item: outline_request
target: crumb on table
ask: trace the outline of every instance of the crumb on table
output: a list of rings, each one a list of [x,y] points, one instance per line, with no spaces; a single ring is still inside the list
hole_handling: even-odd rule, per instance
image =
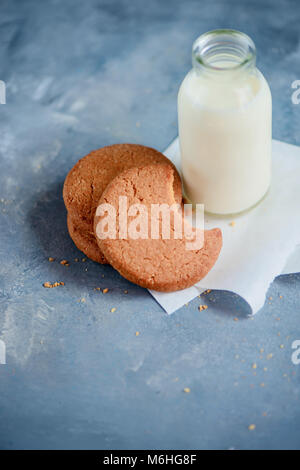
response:
[[[209,294],[211,291],[211,289],[209,289],[205,290],[202,294],[203,295]],[[199,298],[201,295],[200,293]]]
[[[60,261],[60,264],[64,266],[68,266],[67,267],[70,265],[68,261],[64,259],[65,260]]]
[[[43,287],[48,288],[52,288],[60,286],[64,286],[65,284],[64,282],[60,281],[59,282],[55,282],[52,284],[49,282],[45,282],[43,285]]]
[[[206,305],[199,305],[198,309],[200,310],[198,311],[202,311],[207,309],[209,307]]]

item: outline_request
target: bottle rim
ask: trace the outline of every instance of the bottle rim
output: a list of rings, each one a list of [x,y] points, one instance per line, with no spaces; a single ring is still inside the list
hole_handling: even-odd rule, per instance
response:
[[[243,69],[248,67],[255,66],[256,56],[256,48],[252,39],[246,34],[237,30],[231,29],[216,29],[207,32],[199,36],[194,42],[192,48],[192,63],[195,68],[204,68],[208,70],[219,72],[231,71]],[[224,59],[221,66],[214,64],[217,56]],[[231,57],[230,65],[228,58]],[[226,65],[226,60],[228,61],[228,65]]]

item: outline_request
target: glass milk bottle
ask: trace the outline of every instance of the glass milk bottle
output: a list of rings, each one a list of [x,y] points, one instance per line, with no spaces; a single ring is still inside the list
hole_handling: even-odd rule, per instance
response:
[[[269,188],[271,176],[271,147],[272,105],[270,89],[263,75],[255,66],[256,50],[253,41],[245,34],[232,30],[216,30],[203,34],[194,42],[192,55],[193,67],[182,82],[178,96],[178,117],[182,172],[185,194],[192,203],[203,203],[206,212],[218,214],[232,214],[241,212],[253,206],[263,198]]]

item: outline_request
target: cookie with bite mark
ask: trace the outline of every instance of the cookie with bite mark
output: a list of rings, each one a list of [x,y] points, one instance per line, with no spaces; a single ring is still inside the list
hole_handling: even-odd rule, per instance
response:
[[[222,245],[222,234],[220,229],[204,230],[204,245],[199,249],[187,249],[187,244],[191,240],[184,235],[179,239],[172,236],[175,226],[174,218],[171,217],[171,237],[167,239],[163,238],[161,229],[156,239],[151,236],[151,222],[150,217],[152,204],[166,204],[171,207],[176,201],[174,191],[174,178],[176,174],[173,167],[167,164],[157,164],[143,167],[128,169],[114,178],[104,191],[99,201],[98,207],[95,215],[94,230],[98,245],[108,262],[127,279],[143,287],[159,291],[170,292],[190,287],[205,277],[217,261]],[[143,204],[147,209],[147,236],[132,238],[121,233],[120,214],[120,196],[126,198],[128,208],[135,204]],[[107,238],[107,231],[108,223],[104,224],[105,213],[103,204],[108,204],[114,208],[116,215],[115,238]],[[131,216],[127,214],[126,224],[128,228],[137,215]],[[178,209],[182,216],[182,205]]]

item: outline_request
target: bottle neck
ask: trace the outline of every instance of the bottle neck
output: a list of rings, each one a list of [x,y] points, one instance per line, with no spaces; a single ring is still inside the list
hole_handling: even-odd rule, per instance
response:
[[[246,34],[233,30],[215,30],[204,34],[197,39],[193,45],[192,58],[193,66],[197,73],[205,74],[207,76],[217,79],[226,80],[233,77],[243,77],[255,70],[256,52],[255,46],[252,40]]]

